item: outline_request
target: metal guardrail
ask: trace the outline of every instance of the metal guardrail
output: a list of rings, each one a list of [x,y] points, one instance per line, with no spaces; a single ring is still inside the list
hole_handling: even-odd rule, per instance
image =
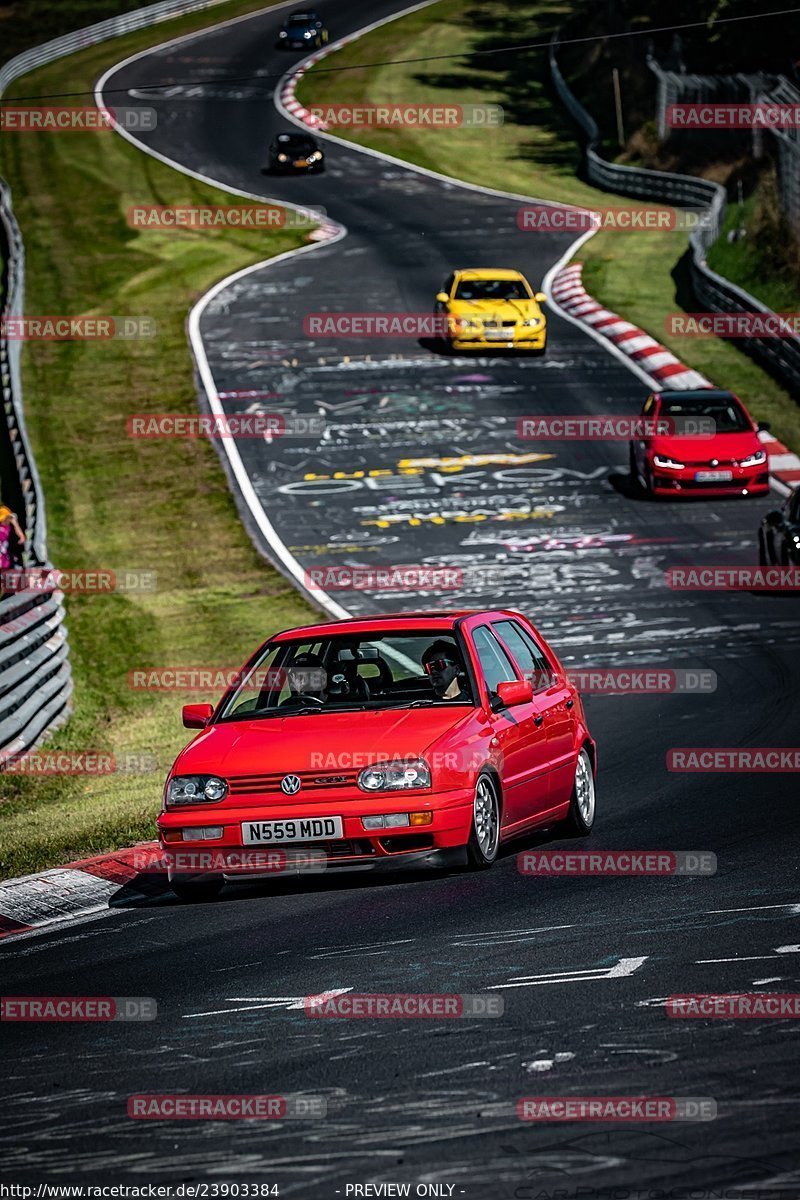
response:
[[[8,758],[28,750],[69,716],[73,683],[69,664],[63,598],[60,592],[23,591],[0,598],[0,770]],[[19,516],[27,539],[23,562],[26,567],[49,567],[42,489],[26,433],[22,397],[19,341],[0,338],[0,383],[5,421],[0,421],[0,470],[3,499]],[[162,0],[156,4],[91,25],[23,52],[0,66],[0,97],[11,82],[44,65],[93,45],[174,17],[214,7],[228,0]],[[0,178],[0,258],[2,262],[2,317],[13,318],[24,314],[24,244],[14,216],[10,190]]]
[[[61,593],[24,591],[13,593],[0,600],[0,764],[35,745],[42,735],[68,716],[72,685]],[[0,383],[5,421],[0,426],[0,459],[4,499],[17,513],[27,537],[22,564],[26,567],[47,567],[46,530],[40,483],[26,433],[22,403],[20,368],[21,342],[0,337]],[[1,316],[5,319],[19,317],[24,313],[24,250],[19,230],[13,214],[9,189],[0,180],[0,257],[3,263]]]
[[[586,175],[589,181],[604,190],[634,197],[667,201],[677,205],[704,208],[706,212],[703,222],[690,233],[690,273],[695,294],[705,311],[724,313],[759,313],[768,318],[776,316],[772,311],[753,296],[710,269],[706,260],[706,252],[719,235],[727,202],[726,192],[722,185],[692,176],[613,163],[601,157],[597,148],[600,142],[599,127],[573,94],[563,77],[557,63],[558,38],[554,36],[549,47],[549,63],[552,82],[561,102],[583,131]],[[800,340],[797,336],[737,338],[737,343],[774,374],[796,399],[800,399]]]

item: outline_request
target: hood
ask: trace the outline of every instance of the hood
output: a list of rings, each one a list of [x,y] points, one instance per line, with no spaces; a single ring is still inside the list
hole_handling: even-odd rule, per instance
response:
[[[450,302],[449,309],[451,314],[466,317],[481,317],[511,320],[520,318],[528,319],[542,315],[538,303],[532,299],[512,300],[499,300],[495,299],[473,300],[455,299]]]
[[[337,756],[347,756],[356,766],[365,766],[382,758],[419,757],[442,735],[477,710],[460,705],[443,707],[324,713],[216,724],[203,731],[179,755],[172,770],[177,774],[210,772],[223,776],[337,769]]]
[[[681,462],[707,462],[714,458],[721,460],[740,459],[747,457],[756,451],[765,449],[754,430],[733,433],[718,433],[710,438],[698,438],[667,436],[655,436],[650,439],[648,444],[653,451]]]

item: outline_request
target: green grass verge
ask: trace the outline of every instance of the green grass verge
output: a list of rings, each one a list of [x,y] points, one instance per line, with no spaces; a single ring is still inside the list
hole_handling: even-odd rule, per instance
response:
[[[709,267],[735,282],[776,312],[797,312],[800,308],[800,245],[793,239],[789,230],[779,219],[774,177],[768,177],[742,205],[732,204],[727,210],[721,235],[710,249],[708,256]],[[744,229],[744,236],[729,242],[727,234]]]
[[[304,622],[313,612],[286,581],[260,559],[241,525],[216,452],[207,442],[130,440],[125,421],[132,412],[197,412],[185,319],[190,306],[218,279],[241,267],[302,244],[306,236],[296,231],[165,233],[129,229],[125,214],[131,203],[232,203],[238,199],[204,186],[146,156],[116,135],[106,132],[6,136],[1,170],[11,184],[27,251],[27,313],[148,315],[156,320],[159,335],[153,340],[30,344],[23,350],[26,418],[46,497],[50,557],[62,568],[148,568],[158,572],[157,591],[105,597],[68,596],[66,604],[75,686],[75,713],[52,743],[61,749],[151,752],[159,762],[156,774],[41,779],[0,776],[0,874],[14,876],[153,836],[165,770],[189,736],[180,724],[180,694],[131,691],[127,672],[139,666],[237,665],[273,630]],[[90,89],[104,68],[138,49],[263,4],[232,4],[95,47],[19,80],[17,94],[31,95]]]
[[[569,6],[555,0],[515,3],[493,0],[466,12],[458,0],[444,1],[381,27],[330,56],[305,76],[297,92],[303,104],[386,102],[501,104],[505,111],[504,125],[490,132],[469,128],[337,131],[338,135],[454,177],[538,198],[592,206],[623,207],[635,202],[592,188],[575,177],[581,157],[574,129],[551,96],[545,50],[523,51],[515,55],[476,56],[477,50],[495,49],[509,43],[544,42],[569,13]],[[667,231],[625,231],[605,229],[580,248],[586,286],[598,301],[649,331],[681,359],[717,384],[740,392],[756,418],[770,421],[775,435],[790,444],[800,445],[800,409],[788,392],[731,343],[715,338],[688,338],[667,333],[668,315],[683,310],[678,297],[687,293],[686,235]],[[387,62],[391,59],[418,59],[454,55],[430,62]],[[356,69],[326,73],[328,67]]]

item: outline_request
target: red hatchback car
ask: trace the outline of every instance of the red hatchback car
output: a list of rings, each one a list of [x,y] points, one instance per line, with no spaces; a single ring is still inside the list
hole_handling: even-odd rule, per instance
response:
[[[337,621],[285,631],[269,639],[243,668],[240,679],[214,710],[210,704],[185,706],[184,725],[203,730],[179,755],[167,779],[158,827],[174,891],[184,898],[211,898],[227,880],[254,876],[266,850],[284,864],[319,861],[327,867],[365,868],[403,864],[491,866],[502,842],[538,826],[558,824],[565,835],[588,835],[594,822],[596,752],[579,697],[555,655],[527,619],[512,610],[415,613]]]
[[[765,495],[769,490],[768,458],[757,432],[770,428],[767,423],[756,424],[734,393],[715,389],[704,389],[696,391],[664,391],[649,395],[641,412],[649,421],[663,423],[670,431],[630,442],[630,469],[632,477],[649,495],[678,497],[693,495]],[[689,431],[705,423],[715,431],[711,436],[692,436]]]

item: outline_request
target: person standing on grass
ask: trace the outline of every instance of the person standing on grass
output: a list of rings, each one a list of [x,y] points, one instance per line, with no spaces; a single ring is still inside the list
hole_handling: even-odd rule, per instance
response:
[[[15,513],[0,501],[0,572],[4,572],[12,568],[18,560],[25,545],[25,536]],[[6,591],[1,578],[0,579],[0,596]],[[16,538],[17,546],[12,548],[12,531]]]

